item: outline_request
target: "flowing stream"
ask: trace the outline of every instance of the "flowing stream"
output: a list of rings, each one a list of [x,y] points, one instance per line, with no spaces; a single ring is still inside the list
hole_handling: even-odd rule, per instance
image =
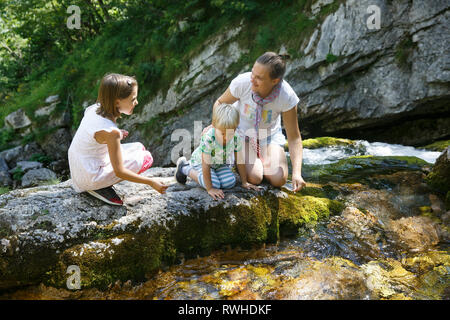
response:
[[[438,218],[445,212],[439,199],[423,186],[423,173],[415,171],[388,173],[379,179],[391,182],[376,188],[358,183],[347,184],[336,182],[330,185],[341,191],[336,199],[343,200],[347,206],[342,214],[300,230],[298,237],[282,240],[277,243],[249,250],[235,249],[217,251],[206,257],[197,257],[159,271],[144,283],[117,282],[107,290],[89,289],[74,291],[53,288],[40,285],[20,290],[3,297],[17,299],[450,299],[450,261],[448,237],[441,237],[449,228]],[[304,164],[330,164],[353,155],[416,156],[432,164],[440,154],[405,146],[359,141],[356,148],[330,147],[311,150],[304,148]]]

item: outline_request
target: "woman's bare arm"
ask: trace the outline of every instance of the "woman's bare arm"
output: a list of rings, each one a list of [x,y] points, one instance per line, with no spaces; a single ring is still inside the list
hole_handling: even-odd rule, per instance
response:
[[[232,104],[238,100],[239,100],[238,98],[234,97],[231,93],[230,88],[227,88],[227,89],[215,102],[213,106],[213,108],[223,103]]]

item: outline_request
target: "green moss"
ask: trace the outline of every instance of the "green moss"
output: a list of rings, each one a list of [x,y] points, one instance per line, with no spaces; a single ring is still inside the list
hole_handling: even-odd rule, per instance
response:
[[[0,195],[7,193],[10,191],[12,190],[8,187],[1,187],[0,185]]]
[[[225,245],[238,246],[246,248],[261,244],[265,242],[277,240],[277,222],[273,215],[277,215],[276,208],[272,206],[276,203],[274,195],[265,197],[257,197],[250,200],[248,205],[244,204],[228,208],[221,205],[212,208],[205,212],[201,211],[193,212],[188,216],[182,216],[174,227],[173,233],[175,246],[188,257],[199,254],[204,255],[208,254],[213,250]]]
[[[425,180],[429,186],[435,190],[443,195],[447,195],[450,190],[450,166],[448,161],[442,160],[442,155],[438,159],[433,167],[431,172],[426,176]]]
[[[319,17],[323,18],[337,11],[342,3],[345,3],[345,0],[336,0],[329,4],[322,7],[319,13]]]
[[[340,182],[351,182],[369,183],[371,176],[379,174],[387,174],[402,170],[420,170],[427,162],[416,157],[398,156],[373,156],[368,155],[364,156],[355,156],[347,158],[334,163],[322,165],[303,165],[302,174],[306,181],[325,183],[329,181]]]
[[[442,141],[437,141],[431,144],[422,147],[420,148],[428,150],[433,151],[444,151],[449,145],[450,147],[450,140],[440,140]]]
[[[330,53],[328,55],[327,53],[326,59],[327,63],[333,63],[337,61],[338,61],[339,58],[336,56]]]
[[[290,194],[288,198],[283,198],[279,200],[279,215],[280,233],[283,235],[296,235],[300,227],[315,225],[320,219],[326,219],[331,215],[335,215],[341,213],[345,206],[343,203],[335,200],[331,200],[327,198],[320,198],[306,195],[306,196],[298,194]]]
[[[424,216],[429,218],[435,222],[437,223],[441,223],[442,222],[436,214],[437,213],[433,212],[432,208],[428,206],[421,206],[423,207],[419,207],[420,213],[421,211],[421,216]]]
[[[308,187],[303,187],[297,194],[304,196],[312,196],[322,198],[328,197],[326,195],[326,193],[322,188],[316,187],[310,187],[306,186]]]
[[[410,59],[409,59],[416,46],[414,42],[412,41],[412,37],[408,35],[407,38],[406,38],[401,41],[400,41],[395,50],[395,58],[397,63],[399,67],[404,68],[409,68],[411,65]]]
[[[317,137],[319,138],[314,138],[303,140],[303,147],[306,148],[311,149],[315,149],[324,147],[337,146],[354,146],[356,142],[348,139],[337,138],[331,137]]]
[[[108,285],[118,280],[125,281],[131,279],[137,281],[144,281],[147,275],[149,275],[165,264],[173,264],[175,259],[175,252],[171,246],[167,246],[166,238],[169,236],[166,229],[155,226],[150,230],[134,234],[125,234],[115,237],[116,241],[121,241],[117,245],[111,239],[101,240],[85,245],[78,245],[64,251],[61,255],[58,263],[53,269],[46,273],[45,280],[46,284],[59,287],[65,287],[68,275],[65,273],[68,266],[75,265],[80,268],[81,282],[81,288],[95,287],[101,289],[106,289]]]

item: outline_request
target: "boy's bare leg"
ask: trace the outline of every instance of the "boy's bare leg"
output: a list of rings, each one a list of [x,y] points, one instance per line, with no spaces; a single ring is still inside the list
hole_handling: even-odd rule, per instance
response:
[[[200,184],[198,180],[198,174],[196,170],[192,168],[189,172],[188,176],[192,179],[199,184]]]

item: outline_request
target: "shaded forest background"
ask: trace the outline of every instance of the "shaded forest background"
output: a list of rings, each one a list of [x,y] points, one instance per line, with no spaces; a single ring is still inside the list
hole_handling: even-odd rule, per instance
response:
[[[208,37],[227,30],[243,22],[248,26],[243,40],[250,50],[248,54],[242,56],[236,68],[252,61],[264,51],[278,49],[281,43],[287,44],[295,57],[297,44],[291,34],[312,30],[319,19],[338,7],[340,0],[324,8],[317,18],[311,19],[303,12],[310,6],[310,0],[268,2],[253,0],[232,1],[216,0],[165,1],[121,0],[51,0],[2,0],[0,6],[0,124],[4,122],[5,116],[21,107],[33,121],[33,113],[48,96],[58,94],[62,102],[59,108],[71,108],[73,128],[77,127],[82,115],[82,102],[95,100],[100,79],[106,72],[117,72],[136,76],[140,85],[139,97],[142,104],[160,90],[168,89],[173,79],[186,68],[190,58],[202,49],[202,44]],[[66,24],[71,14],[66,11],[70,5],[79,6],[81,13],[81,29],[69,29]],[[8,148],[14,134],[12,130],[2,129],[0,136],[0,150]],[[24,137],[27,142],[35,137]]]

